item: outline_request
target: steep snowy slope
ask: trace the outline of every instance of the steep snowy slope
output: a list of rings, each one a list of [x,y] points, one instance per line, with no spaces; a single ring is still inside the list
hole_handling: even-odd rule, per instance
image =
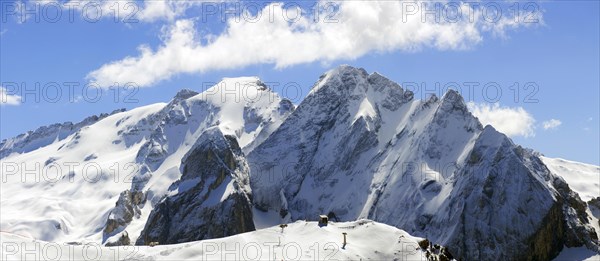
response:
[[[281,98],[257,79],[252,77],[226,79],[200,94],[189,90],[181,90],[170,103],[150,105],[126,112],[120,112],[83,126],[65,137],[56,138],[55,132],[47,132],[49,136],[27,134],[18,137],[41,137],[26,139],[20,138],[7,140],[2,147],[3,153],[8,156],[2,158],[2,182],[0,192],[2,211],[0,230],[27,235],[40,240],[64,242],[68,241],[115,242],[126,232],[133,243],[139,236],[153,207],[161,201],[171,185],[181,177],[180,167],[182,159],[206,129],[216,127],[226,135],[235,137],[243,150],[250,150],[279,125],[294,108],[290,101]]]
[[[1,233],[3,260],[22,260],[26,253],[30,258],[38,260],[43,258],[57,260],[191,260],[426,260],[426,253],[418,248],[421,238],[414,237],[403,231],[387,225],[367,220],[361,220],[353,222],[332,223],[324,227],[319,227],[316,222],[308,222],[300,221],[289,224],[283,231],[278,227],[272,227],[253,232],[246,233],[224,238],[171,245],[160,245],[153,247],[142,246],[130,247],[97,248],[93,245],[77,246],[62,244],[54,244],[41,241],[37,241],[11,234]],[[343,233],[347,233],[347,245],[343,244]]]
[[[571,188],[578,193],[582,200],[586,201],[586,202],[594,198],[600,197],[600,167],[588,164],[570,161],[557,158],[550,158],[541,156],[540,158],[549,169],[553,173],[560,176],[565,179]]]
[[[598,251],[598,241],[585,210],[585,205],[563,180],[551,174],[541,160],[489,126],[483,128],[477,119],[469,113],[461,96],[451,89],[440,99],[434,96],[425,101],[412,100],[412,94],[378,74],[347,66],[342,66],[323,75],[306,98],[272,135],[247,156],[252,168],[251,184],[255,203],[259,208],[279,212],[282,216],[289,215],[292,220],[309,218],[316,213],[331,213],[342,220],[368,218],[398,227],[416,235],[427,237],[448,247],[460,257],[468,260],[509,259],[548,259],[557,255],[563,246],[587,246]],[[561,232],[548,236],[550,227],[559,227]]]

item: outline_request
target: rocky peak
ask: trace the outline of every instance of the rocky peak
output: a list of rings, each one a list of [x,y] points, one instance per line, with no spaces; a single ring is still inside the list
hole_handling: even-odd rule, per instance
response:
[[[393,81],[378,73],[378,72],[374,72],[367,77],[368,81],[371,85],[376,86],[379,88],[390,88],[403,89],[400,85]]]
[[[365,78],[369,76],[368,72],[363,68],[358,68],[345,64],[337,67],[327,72],[326,74],[331,76],[336,75],[353,75],[351,74],[360,75],[361,77],[365,77]]]
[[[503,142],[508,142],[512,143],[508,137],[504,134],[499,132],[491,125],[486,125],[483,129],[483,130],[480,134],[478,140],[482,146],[493,146],[497,144],[499,144]]]
[[[355,90],[357,86],[365,86],[368,82],[369,74],[362,68],[357,68],[347,65],[342,65],[323,74],[310,91],[309,95],[322,94],[330,94],[334,93],[343,94],[351,94]]]
[[[449,89],[444,95],[441,100],[442,104],[440,106],[447,110],[451,109],[454,110],[459,110],[465,112],[469,111],[468,110],[463,98],[460,93],[453,89]]]
[[[174,100],[184,100],[199,94],[198,92],[188,89],[180,89],[182,90],[178,91],[176,95],[174,96]]]
[[[313,85],[313,87],[303,103],[310,107],[314,105],[315,101],[327,101],[331,107],[338,107],[339,104],[344,104],[359,103],[350,106],[357,106],[363,108],[371,107],[376,110],[383,108],[394,111],[404,104],[412,100],[414,95],[411,91],[404,91],[400,85],[380,74],[376,72],[369,74],[364,68],[357,68],[347,65],[343,65],[329,71],[321,76],[319,80]],[[359,105],[362,103],[366,107]]]
[[[205,152],[210,154],[205,155],[206,158],[217,157],[228,167],[232,174],[234,174],[233,170],[235,169],[232,162],[235,160],[235,157],[241,157],[242,153],[237,141],[236,138],[228,135],[224,135],[218,127],[211,127],[203,132],[190,149],[184,156],[182,159],[181,170],[182,174],[182,179],[186,179],[193,178],[195,174],[198,174],[199,172],[190,171],[188,165],[194,163],[190,158],[198,155],[199,151]]]

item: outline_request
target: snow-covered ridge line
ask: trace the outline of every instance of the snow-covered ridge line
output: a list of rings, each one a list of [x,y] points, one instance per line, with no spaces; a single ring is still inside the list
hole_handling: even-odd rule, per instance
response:
[[[320,226],[315,222],[298,221],[289,224],[283,229],[277,226],[218,239],[213,239],[169,245],[112,247],[108,248],[93,244],[81,245],[73,245],[33,240],[6,233],[1,233],[3,260],[23,260],[26,254],[29,259],[42,260],[92,260],[117,260],[308,260],[427,260],[428,256],[442,257],[445,248],[441,247],[421,248],[419,243],[423,244],[423,239],[413,236],[397,228],[368,220],[361,220],[350,222],[331,222],[326,226]],[[342,233],[346,233],[346,244]]]
[[[26,132],[18,135],[12,138],[3,139],[0,143],[0,159],[5,157],[14,152],[22,153],[34,150],[54,142],[59,141],[78,131],[80,129],[86,126],[93,124],[98,121],[112,115],[126,111],[123,109],[118,109],[108,113],[102,113],[98,115],[92,115],[77,123],[73,123],[69,121],[61,123],[57,123],[40,127],[35,130]]]

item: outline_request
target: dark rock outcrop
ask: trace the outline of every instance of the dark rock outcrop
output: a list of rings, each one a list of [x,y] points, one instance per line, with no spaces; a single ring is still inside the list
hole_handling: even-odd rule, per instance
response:
[[[576,193],[571,190],[566,182],[560,178],[555,178],[553,184],[557,191],[555,195],[556,200],[544,218],[539,228],[534,235],[529,238],[527,245],[529,250],[521,255],[520,260],[550,260],[558,255],[564,246],[572,248],[584,246],[595,251],[600,251],[598,247],[598,236],[592,227],[586,226],[589,222],[586,212],[586,204],[579,197]]]
[[[162,244],[169,244],[223,237],[255,230],[252,217],[250,190],[248,184],[248,166],[235,138],[230,136],[226,136],[217,128],[212,128],[205,131],[182,160],[181,170],[182,178],[171,185],[169,195],[159,202],[154,208],[149,217],[145,227],[137,241],[136,245],[146,245],[153,241]]]
[[[140,213],[140,207],[142,207],[145,202],[145,196],[143,192],[126,190],[121,193],[113,209],[110,213],[103,231],[105,239],[121,231],[127,225],[132,221],[133,217],[139,217]]]
[[[112,242],[108,242],[104,245],[108,247],[115,246],[126,246],[131,244],[130,239],[127,232],[125,231],[123,231],[116,241]]]

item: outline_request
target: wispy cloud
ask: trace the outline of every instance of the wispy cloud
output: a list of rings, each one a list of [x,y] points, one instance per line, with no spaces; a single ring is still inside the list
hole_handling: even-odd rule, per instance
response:
[[[191,1],[173,0],[146,0],[138,13],[136,14],[138,19],[145,22],[166,21],[173,21],[178,18],[184,16],[188,9],[202,5],[206,1],[198,0]],[[207,0],[212,2],[210,4],[215,4],[219,1],[215,0]]]
[[[563,123],[559,120],[555,119],[550,119],[552,120],[544,121],[542,124],[544,130],[555,129],[561,125]]]
[[[583,124],[586,125],[587,125],[593,121],[595,119],[592,117],[588,117],[585,123]],[[587,132],[591,131],[591,127],[589,126],[585,126],[584,125],[583,130]]]
[[[499,131],[511,137],[519,136],[526,137],[531,137],[535,136],[535,120],[533,116],[521,107],[502,107],[497,103],[493,104],[468,102],[469,109],[479,120],[484,125],[491,125]]]
[[[21,96],[13,94],[9,94],[5,88],[0,86],[0,104],[1,106],[8,105],[20,105],[21,103]]]
[[[14,2],[15,14],[16,22],[19,23],[24,23],[27,19],[26,10],[26,6],[25,2],[21,1],[16,1]]]
[[[291,23],[289,17],[280,14],[295,14],[293,7],[284,10],[280,3],[273,3],[265,7],[261,12],[262,16],[243,13],[244,19],[237,20],[230,16],[226,28],[220,35],[199,35],[195,28],[195,19],[178,20],[164,28],[163,43],[155,50],[145,45],[139,46],[139,54],[108,63],[89,73],[87,78],[103,87],[108,87],[115,82],[133,82],[142,87],[152,85],[182,73],[200,73],[213,70],[238,68],[255,64],[273,64],[277,68],[284,68],[292,65],[315,62],[327,63],[337,60],[353,60],[370,53],[377,53],[399,51],[416,51],[426,48],[441,50],[462,50],[471,48],[482,41],[486,32],[502,35],[507,30],[522,26],[513,19],[505,19],[500,23],[488,23],[482,16],[480,11],[467,4],[460,5],[463,14],[475,14],[471,17],[464,15],[462,20],[449,22],[444,19],[437,21],[432,18],[422,22],[422,15],[402,16],[406,8],[400,1],[347,1],[339,3],[337,15],[330,22],[314,21],[314,17],[303,16]],[[156,13],[171,9],[165,7],[163,3],[157,2]],[[153,12],[148,11],[147,16],[154,17]],[[327,17],[326,13],[321,13],[319,17]]]

